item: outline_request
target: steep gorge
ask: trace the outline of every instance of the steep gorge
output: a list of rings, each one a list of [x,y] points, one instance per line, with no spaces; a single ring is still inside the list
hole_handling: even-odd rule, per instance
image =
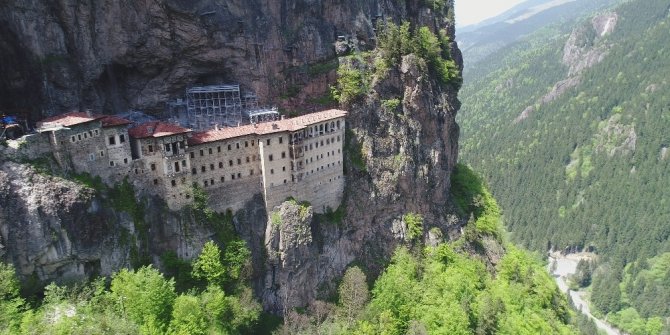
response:
[[[89,108],[110,113],[134,108],[158,113],[166,100],[180,94],[190,84],[232,81],[256,92],[264,104],[278,104],[293,113],[324,107],[312,101],[326,94],[336,78],[336,69],[312,70],[338,57],[334,46],[338,35],[344,35],[354,53],[373,49],[375,19],[408,20],[416,27],[427,26],[434,32],[443,29],[450,41],[454,41],[453,3],[438,7],[439,2],[305,0],[261,1],[189,1],[91,2],[64,0],[51,3],[36,1],[7,1],[0,5],[0,45],[8,46],[0,70],[0,107],[21,111],[32,120],[74,108]],[[439,83],[414,55],[408,55],[383,78],[373,81],[363,97],[344,106],[350,112],[345,153],[346,186],[342,220],[296,215],[300,211],[288,202],[276,211],[281,215],[281,226],[274,225],[259,197],[233,216],[234,226],[253,252],[253,286],[268,310],[276,312],[305,304],[332,291],[335,280],[352,261],[364,264],[371,275],[380,272],[397,245],[404,243],[407,226],[402,217],[409,212],[423,215],[425,233],[437,226],[447,238],[457,236],[465,219],[458,217],[450,199],[450,176],[458,157],[457,88]],[[160,255],[169,250],[188,260],[196,255],[204,243],[215,236],[215,230],[199,224],[189,212],[169,213],[158,199],[140,199],[142,214],[100,205],[110,203],[109,195],[63,179],[37,173],[28,163],[0,162],[0,179],[3,188],[0,198],[0,229],[5,259],[15,264],[23,279],[34,276],[41,280],[80,279],[93,274],[109,274],[136,261],[137,253],[158,264]],[[402,102],[393,112],[383,107],[381,101],[396,98]],[[450,52],[460,69],[462,62],[456,43],[450,43]],[[11,149],[0,147],[4,162]]]

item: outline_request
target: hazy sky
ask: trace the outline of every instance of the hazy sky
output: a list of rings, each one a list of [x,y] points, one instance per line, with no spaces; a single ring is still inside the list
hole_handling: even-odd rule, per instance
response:
[[[495,16],[526,0],[455,0],[456,21],[458,26],[463,26],[477,23],[487,18]]]

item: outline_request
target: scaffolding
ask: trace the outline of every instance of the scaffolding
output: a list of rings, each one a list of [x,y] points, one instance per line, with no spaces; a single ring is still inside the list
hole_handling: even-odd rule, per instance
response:
[[[265,108],[263,109],[258,109],[245,111],[244,113],[247,117],[250,124],[254,124],[264,122],[268,122],[280,120],[280,116],[277,108]]]
[[[188,122],[191,127],[198,130],[210,128],[216,125],[233,126],[237,126],[241,124],[242,120],[242,103],[239,85],[211,85],[213,86],[193,87],[186,90],[186,107]]]

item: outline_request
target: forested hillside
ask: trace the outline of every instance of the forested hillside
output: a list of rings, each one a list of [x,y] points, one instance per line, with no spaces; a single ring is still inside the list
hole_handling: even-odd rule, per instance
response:
[[[593,303],[602,314],[610,313],[609,320],[633,334],[659,334],[670,313],[670,265],[667,261],[667,253],[670,249],[670,151],[670,65],[669,2],[659,0],[644,0],[627,2],[605,18],[611,22],[588,20],[577,25],[572,32],[564,27],[547,27],[535,35],[490,57],[467,76],[460,96],[463,104],[460,122],[463,130],[462,159],[484,173],[505,211],[505,221],[515,240],[538,251],[593,249],[600,257],[591,287]],[[591,56],[593,60],[586,67],[578,62]],[[615,29],[603,33],[603,27]]]

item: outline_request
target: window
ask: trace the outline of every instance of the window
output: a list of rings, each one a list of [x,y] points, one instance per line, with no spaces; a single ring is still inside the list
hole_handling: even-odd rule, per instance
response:
[[[237,176],[239,178],[241,178],[241,173],[238,173]]]
[[[126,158],[124,158],[123,162],[124,160],[124,164],[127,164],[128,163],[128,159]]]
[[[153,179],[153,184],[156,185],[158,184],[158,179]]]
[[[316,142],[315,147],[318,148],[319,146],[319,142]]]
[[[252,168],[250,171],[250,175],[254,175],[254,171]]]
[[[227,148],[230,152],[231,148],[231,146],[232,145],[228,144]]]
[[[125,136],[124,134],[120,134],[119,137],[119,142],[121,143],[125,143]]]
[[[209,155],[211,155],[213,153],[212,148],[209,148],[208,151]]]
[[[75,135],[71,136],[71,142],[73,142],[74,144],[75,140],[75,136],[73,136]]]
[[[149,152],[153,152],[153,145],[148,145],[148,150]]]
[[[192,174],[195,175],[197,174],[197,169],[196,168],[192,168]]]
[[[204,182],[204,186],[207,187],[208,186],[208,182],[206,179]]]
[[[283,137],[279,137],[278,142],[279,140],[279,144],[282,144],[283,142]]]
[[[206,172],[206,168],[203,164],[203,166],[201,166],[201,172],[204,172],[202,173]]]
[[[184,141],[180,141],[179,144],[179,148],[184,149],[185,147]]]
[[[165,151],[169,152],[171,151],[171,147],[169,143],[165,143],[167,144],[164,144]]]
[[[246,163],[249,163],[250,162],[250,158],[248,155],[246,158]]]
[[[84,137],[85,139],[89,137],[88,136],[87,133],[84,133]]]
[[[190,158],[192,158],[193,159],[195,155],[194,152],[190,152]]]
[[[326,142],[326,144],[330,144],[330,139],[327,139]]]
[[[282,152],[281,156],[282,158],[286,158],[286,153],[284,152]]]
[[[217,152],[220,153],[221,151],[221,147],[219,146],[217,146]]]
[[[225,179],[223,176],[221,177],[220,178],[220,182],[223,183]]]
[[[248,141],[245,141],[245,147],[248,147],[249,145]]]
[[[182,167],[186,167],[186,160],[182,160],[181,164],[182,162],[181,166],[182,164]]]
[[[153,163],[150,165],[151,171],[155,171],[156,170],[156,166],[155,163]]]
[[[231,179],[234,180],[235,180],[235,174],[231,174]]]
[[[200,150],[199,151],[200,156],[204,156],[204,152],[202,149]]]
[[[176,181],[175,180],[171,180],[171,184],[173,188],[174,187],[176,186]]]
[[[268,138],[266,142],[268,146],[271,144],[271,140],[269,139]]]
[[[256,141],[251,141],[251,146],[254,146],[255,142]]]
[[[273,161],[273,156],[271,153],[269,156],[269,161]]]
[[[286,171],[286,167],[284,167],[286,166],[282,167],[282,171]]]
[[[338,119],[337,123],[337,127],[339,130],[340,126],[340,122]]]
[[[215,165],[214,164],[210,164],[210,170],[214,170],[215,169]]]
[[[221,168],[222,170],[223,166],[223,162],[219,162],[219,168]]]
[[[80,142],[82,139],[81,134],[77,134],[77,137]]]
[[[237,164],[240,165],[241,165],[241,160],[239,157],[237,160]]]
[[[233,166],[233,161],[231,160],[229,160],[229,166]]]
[[[322,139],[320,143],[322,147],[324,144],[323,140]]]
[[[109,162],[111,167],[113,167],[115,165],[114,162],[115,161],[111,161]]]
[[[109,136],[108,141],[109,141],[109,145],[115,145],[115,137],[113,136]]]
[[[274,174],[274,169],[271,169],[271,174]]]
[[[212,179],[214,178],[210,179],[210,184],[213,185],[214,185],[214,179]]]
[[[100,151],[100,153],[99,151],[100,157],[104,157],[104,151]]]
[[[287,182],[287,180],[285,178],[283,182],[284,182],[285,185]]]
[[[310,151],[311,150],[313,150],[313,146],[311,143],[309,146]]]
[[[99,135],[99,131],[100,130],[96,129],[94,131],[95,136],[98,136]]]
[[[90,154],[89,155],[89,161],[94,161],[95,159],[95,155],[96,154],[92,153]]]
[[[338,135],[337,138],[337,142],[340,142],[341,140],[340,135]]]

